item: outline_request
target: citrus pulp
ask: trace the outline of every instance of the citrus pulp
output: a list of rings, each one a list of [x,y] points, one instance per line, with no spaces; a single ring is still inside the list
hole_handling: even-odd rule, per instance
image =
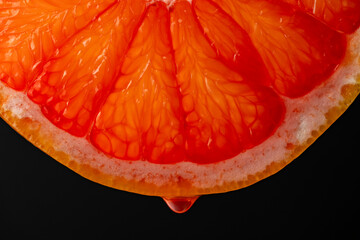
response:
[[[360,4],[357,0],[333,1],[211,0],[171,1],[129,0],[27,1],[23,0],[0,1],[0,116],[28,140],[57,160],[87,178],[114,188],[144,194],[178,198],[235,190],[252,184],[278,171],[301,153],[342,114],[359,93],[360,57]]]

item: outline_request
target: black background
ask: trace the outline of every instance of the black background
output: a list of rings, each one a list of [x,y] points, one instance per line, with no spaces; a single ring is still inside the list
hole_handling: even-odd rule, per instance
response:
[[[359,191],[360,184],[358,163],[360,159],[360,113],[360,99],[357,99],[344,115],[307,150],[298,158],[280,172],[250,187],[229,193],[202,196],[186,214],[176,214],[171,212],[160,198],[144,196],[112,189],[90,181],[78,175],[46,155],[25,140],[2,121],[0,125],[0,235],[10,239],[20,236],[27,237],[34,236],[38,239],[81,239],[88,237],[95,239],[105,239],[110,236],[119,239],[138,239],[141,235],[151,239],[155,236],[159,239],[266,239],[273,237],[280,239],[324,239],[329,237],[337,239],[360,239],[359,228],[359,210],[360,198],[356,195]]]

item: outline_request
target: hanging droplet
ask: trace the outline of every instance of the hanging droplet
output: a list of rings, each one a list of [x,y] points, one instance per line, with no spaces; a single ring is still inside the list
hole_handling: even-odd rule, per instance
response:
[[[183,213],[190,209],[191,207],[194,203],[199,197],[200,196],[195,196],[191,197],[162,197],[170,209],[176,213]]]

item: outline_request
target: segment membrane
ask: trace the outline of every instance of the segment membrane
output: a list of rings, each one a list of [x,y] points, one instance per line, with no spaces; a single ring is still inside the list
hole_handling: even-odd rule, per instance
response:
[[[283,107],[280,100],[273,91],[265,87],[251,84],[244,80],[242,76],[230,69],[220,61],[217,54],[203,35],[190,4],[184,0],[175,4],[171,14],[171,29],[175,58],[177,65],[177,76],[182,97],[182,104],[185,115],[185,134],[186,138],[185,147],[188,158],[194,162],[203,163],[213,162],[228,158],[258,144],[270,135],[280,122],[283,112]]]
[[[20,90],[24,90],[28,82],[32,80],[39,74],[44,63],[54,52],[58,48],[68,39],[87,25],[102,12],[115,2],[114,0],[79,0],[76,4],[71,0],[38,0],[34,1],[22,0],[13,0],[9,1],[0,1],[0,80],[4,82],[13,89]]]
[[[259,54],[253,45],[248,35],[234,20],[215,4],[207,0],[194,0],[193,4],[198,20],[202,27],[204,33],[208,38],[210,43],[217,51],[225,64],[233,70],[238,72],[247,80],[253,83],[257,83],[265,85],[268,85],[270,81],[266,68]]]
[[[263,59],[271,77],[274,88],[281,94],[290,97],[299,97],[305,95],[318,85],[329,77],[340,63],[343,58],[346,47],[346,43],[345,36],[329,28],[315,19],[306,14],[294,9],[289,5],[285,4],[276,4],[262,0],[257,1],[249,0],[213,0],[221,7],[248,33],[253,43]]]
[[[359,27],[360,23],[360,0],[336,0],[338,1],[330,0],[321,0],[323,1],[315,0],[284,0],[282,1],[297,7],[302,10],[303,10],[337,30],[347,33],[352,33]]]
[[[88,131],[90,125],[96,115],[100,105],[109,92],[113,85],[114,79],[119,73],[122,59],[127,50],[133,35],[137,28],[145,8],[144,2],[140,0],[123,0],[113,6],[94,22],[76,35],[63,45],[56,52],[46,63],[42,72],[31,85],[28,91],[28,96],[35,102],[40,105],[44,114],[56,125],[74,135],[79,136],[84,136]]]
[[[94,144],[105,152],[122,159],[145,159],[152,162],[163,163],[176,162],[184,159],[183,144],[184,140],[182,118],[179,100],[179,94],[175,75],[176,71],[172,51],[169,28],[169,14],[165,4],[158,3],[149,7],[146,15],[129,50],[126,55],[121,71],[121,75],[117,80],[115,86],[100,111],[91,134],[91,139]]]

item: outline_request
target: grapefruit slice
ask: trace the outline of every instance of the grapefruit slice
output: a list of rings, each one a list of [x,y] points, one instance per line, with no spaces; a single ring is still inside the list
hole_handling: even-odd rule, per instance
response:
[[[45,1],[10,0],[0,2],[0,116],[28,140],[58,161],[86,178],[110,187],[147,195],[162,196],[176,212],[184,212],[192,205],[199,195],[224,192],[243,188],[277,172],[300,154],[343,113],[359,93],[360,65],[360,6],[357,0],[333,1],[211,0],[180,0],[164,1],[142,0],[117,0]]]

